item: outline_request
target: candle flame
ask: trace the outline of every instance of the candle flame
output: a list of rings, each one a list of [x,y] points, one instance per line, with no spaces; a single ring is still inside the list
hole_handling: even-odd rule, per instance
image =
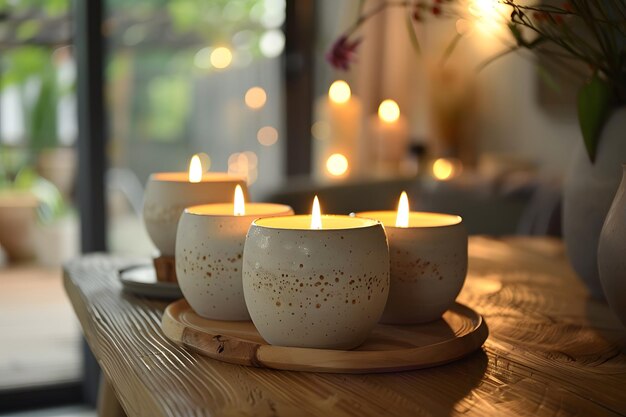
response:
[[[330,85],[329,92],[329,96],[330,100],[336,103],[341,104],[345,103],[349,101],[351,96],[351,91],[348,83],[342,80],[337,80]]]
[[[407,194],[404,190],[401,194],[399,201],[395,227],[405,228],[409,226],[409,204]]]
[[[243,191],[241,186],[237,185],[235,189],[234,197],[234,201],[233,212],[234,216],[241,216],[245,215],[245,201]]]
[[[322,229],[321,212],[319,201],[317,195],[316,195],[313,202],[312,210],[311,223],[310,228],[313,229]]]
[[[193,183],[197,183],[201,182],[203,174],[203,167],[200,158],[197,154],[192,157],[189,166],[189,182]]]
[[[385,99],[379,106],[378,111],[378,115],[381,120],[388,123],[392,123],[397,121],[400,117],[400,110],[398,104],[394,100],[390,99]]]

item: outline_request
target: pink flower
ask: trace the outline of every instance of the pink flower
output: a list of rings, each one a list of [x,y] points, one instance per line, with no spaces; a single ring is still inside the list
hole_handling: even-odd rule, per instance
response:
[[[356,50],[362,40],[359,38],[351,42],[346,35],[343,35],[337,39],[330,50],[326,53],[326,59],[330,65],[337,69],[347,71],[351,63],[353,62],[356,55]]]

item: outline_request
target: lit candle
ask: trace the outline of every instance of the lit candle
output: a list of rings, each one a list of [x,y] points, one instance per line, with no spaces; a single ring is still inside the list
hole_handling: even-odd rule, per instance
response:
[[[360,100],[351,93],[350,87],[344,80],[337,80],[331,84],[327,95],[318,99],[315,108],[315,123],[312,128],[313,138],[314,172],[317,179],[324,180],[343,179],[358,172],[360,165],[359,147],[363,145],[359,143],[362,112],[362,106]]]
[[[378,114],[370,119],[370,126],[372,131],[375,153],[374,157],[376,172],[382,175],[396,175],[401,172],[402,164],[406,156],[408,144],[408,124],[405,118],[401,113],[398,105],[394,100],[388,99],[381,102],[378,109]]]
[[[467,233],[460,216],[446,214],[419,212],[410,212],[407,195],[403,191],[397,211],[374,211],[357,213],[358,217],[376,219],[384,224],[389,244],[391,282],[389,299],[381,321],[385,323],[409,324],[426,322],[438,319],[454,302],[464,283],[467,271]]]
[[[204,173],[199,156],[193,155],[188,172],[170,172],[154,173],[149,178],[144,196],[144,203],[143,214],[145,226],[151,239],[160,252],[161,256],[170,257],[174,256],[177,224],[184,209],[189,206],[207,203],[227,202],[231,200],[235,187],[239,185],[247,192],[245,179],[222,173]]]
[[[218,320],[249,320],[249,315],[244,301],[242,285],[242,264],[243,250],[246,234],[253,220],[260,217],[287,216],[294,214],[290,206],[267,203],[245,203],[243,189],[237,184],[232,203],[212,204],[193,206],[185,209],[180,219],[176,241],[176,272],[181,290],[185,298],[196,313],[203,317]]]
[[[389,280],[389,254],[383,227],[379,221],[347,216],[322,215],[317,197],[311,215],[255,219],[250,228],[244,248],[243,283],[245,300],[252,319],[261,336],[269,343],[277,345],[335,349],[351,349],[362,343],[379,320],[387,300]]]

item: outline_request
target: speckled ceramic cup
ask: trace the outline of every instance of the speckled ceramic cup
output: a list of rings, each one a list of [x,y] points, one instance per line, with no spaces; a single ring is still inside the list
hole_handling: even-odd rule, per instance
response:
[[[185,298],[196,313],[203,317],[216,320],[250,320],[244,299],[242,285],[242,256],[247,232],[253,220],[261,216],[284,216],[293,214],[291,207],[285,205],[261,203],[246,203],[246,215],[233,216],[233,203],[228,204],[212,204],[195,206],[185,209],[179,222],[176,241],[176,273],[181,290]]]
[[[252,319],[261,336],[272,345],[334,349],[351,349],[361,344],[379,320],[386,303],[389,289],[389,257],[386,237],[382,225],[375,220],[351,218],[347,216],[322,216],[323,230],[309,229],[311,216],[278,217],[257,220],[252,223],[245,242],[243,269],[243,284],[245,300]]]
[[[187,173],[179,172],[171,172],[169,173],[156,173],[151,175],[148,181],[144,197],[143,217],[148,234],[162,256],[174,256],[177,225],[182,212],[187,207],[200,204],[211,203],[223,203],[232,201],[235,188],[239,184],[247,194],[247,187],[244,179],[232,176],[225,173],[204,173],[201,182],[193,183],[189,182]]]
[[[409,227],[395,227],[396,212],[386,211],[357,213],[357,216],[379,220],[384,224],[389,243],[391,284],[389,298],[381,322],[399,324],[414,324],[427,322],[439,319],[442,315],[454,302],[464,283],[467,271],[468,241],[467,232],[460,216],[446,214],[413,212],[409,213]]]

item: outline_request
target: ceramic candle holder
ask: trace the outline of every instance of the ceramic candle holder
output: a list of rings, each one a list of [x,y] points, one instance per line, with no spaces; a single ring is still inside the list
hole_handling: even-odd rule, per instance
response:
[[[467,271],[467,261],[468,239],[466,230],[461,217],[447,214],[413,212],[409,213],[409,225],[405,228],[395,226],[396,213],[388,211],[358,213],[357,216],[379,220],[384,224],[389,244],[391,285],[389,299],[381,320],[382,323],[413,324],[437,320],[454,302],[464,283]]]
[[[311,216],[304,216],[278,217],[257,220],[252,223],[245,242],[243,270],[243,283],[245,300],[252,319],[261,336],[269,343],[274,345],[334,349],[351,349],[361,344],[379,320],[387,300],[389,285],[389,257],[387,243],[382,224],[374,220],[351,218],[347,216],[322,216],[323,230],[309,229]]]
[[[245,193],[247,189],[244,179],[228,175],[224,173],[205,173],[200,182],[194,183],[188,181],[188,173],[177,172],[175,173],[155,173],[150,176],[145,192],[143,214],[145,225],[150,238],[163,256],[173,257],[175,253],[176,232],[179,219],[184,209],[191,206],[208,203],[223,203],[232,201],[235,187],[240,184]]]
[[[246,215],[233,216],[233,203],[229,204],[212,204],[195,206],[185,209],[179,222],[176,241],[176,273],[183,295],[195,312],[203,317],[218,320],[250,320],[244,299],[242,285],[242,261],[245,238],[250,225],[255,218],[280,215],[284,216],[293,214],[291,207],[284,205],[260,203],[246,203]]]

